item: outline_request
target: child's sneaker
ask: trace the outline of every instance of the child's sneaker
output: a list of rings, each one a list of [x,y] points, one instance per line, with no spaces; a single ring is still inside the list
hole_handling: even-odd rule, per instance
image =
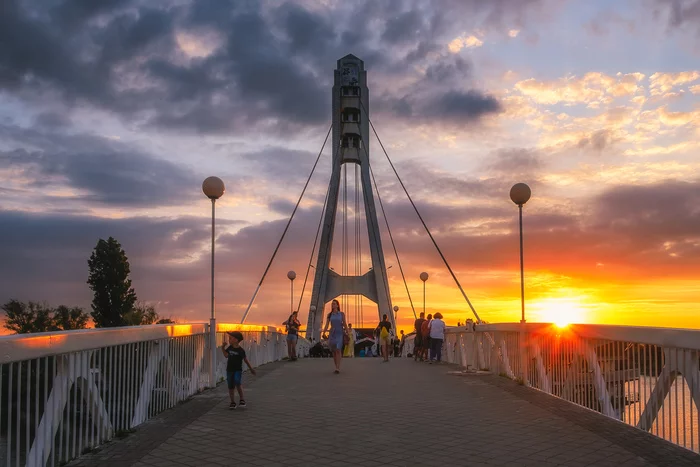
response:
[[[240,400],[239,405],[241,408],[245,408],[247,405],[245,401],[246,400]]]
[[[235,410],[237,408],[237,404],[234,402],[230,402],[229,409],[231,410]],[[243,405],[244,405],[244,403],[240,404]]]

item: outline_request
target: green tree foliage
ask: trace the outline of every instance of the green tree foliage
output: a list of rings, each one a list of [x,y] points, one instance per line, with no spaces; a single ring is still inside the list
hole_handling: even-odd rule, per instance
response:
[[[128,325],[125,316],[133,310],[137,298],[129,278],[130,270],[128,259],[119,242],[110,236],[106,241],[102,239],[99,240],[88,262],[89,268],[89,274],[88,283],[94,294],[91,306],[92,310],[91,315],[96,327],[111,327]]]
[[[25,303],[13,299],[4,304],[2,308],[6,315],[4,327],[9,330],[19,334],[28,333],[44,332],[60,330],[81,329],[86,328],[89,318],[86,312],[81,307],[68,307],[61,305],[55,309],[44,303],[31,302]]]
[[[175,322],[168,318],[161,318],[157,312],[154,305],[150,305],[142,302],[137,302],[133,309],[124,316],[126,324],[134,326],[139,325],[164,324],[171,324]]]
[[[140,325],[148,325],[156,323],[158,321],[159,317],[154,306],[139,302],[129,312],[125,314],[124,318],[127,325],[135,326]]]
[[[54,310],[53,317],[54,324],[56,328],[62,330],[85,329],[87,326],[89,319],[89,315],[80,307],[69,307],[61,305]]]

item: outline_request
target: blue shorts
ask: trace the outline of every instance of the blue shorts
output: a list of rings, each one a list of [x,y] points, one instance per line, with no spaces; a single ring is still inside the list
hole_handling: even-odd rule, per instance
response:
[[[234,372],[228,372],[227,370],[227,381],[228,387],[229,389],[233,389],[237,386],[241,386],[242,380],[242,372],[243,371],[239,370]]]
[[[294,334],[288,334],[286,338],[286,339],[288,342],[292,342],[296,343],[298,339],[298,335]]]

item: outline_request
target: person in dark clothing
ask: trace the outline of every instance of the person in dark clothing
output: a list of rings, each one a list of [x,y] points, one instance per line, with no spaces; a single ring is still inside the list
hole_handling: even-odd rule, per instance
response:
[[[420,357],[421,361],[423,361],[422,353],[421,351],[423,347],[422,325],[425,320],[425,313],[421,312],[418,319],[415,320],[414,325],[415,332],[414,345],[414,362]]]
[[[237,405],[235,402],[235,392],[238,391],[239,397],[239,407],[246,407],[246,403],[242,386],[242,364],[244,361],[252,374],[255,375],[256,371],[251,365],[247,358],[245,350],[240,345],[243,339],[243,335],[237,331],[227,333],[229,337],[229,343],[222,344],[222,351],[227,361],[227,382],[229,391],[230,401],[229,409],[236,409]]]

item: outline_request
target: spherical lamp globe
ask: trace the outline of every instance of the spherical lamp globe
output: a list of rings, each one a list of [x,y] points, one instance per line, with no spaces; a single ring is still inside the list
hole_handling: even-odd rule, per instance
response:
[[[429,276],[427,272],[422,272],[420,275],[420,279],[424,282],[426,282],[428,280]]]
[[[513,202],[517,205],[521,206],[525,204],[529,200],[531,196],[531,189],[527,184],[523,183],[517,183],[511,188],[510,193],[510,197]]]
[[[393,308],[394,312],[398,312],[399,311],[399,307],[398,306],[394,306]]]
[[[209,198],[213,200],[219,199],[223,195],[225,191],[225,187],[223,182],[219,177],[212,176],[205,179],[202,185],[202,190],[205,195]]]
[[[287,273],[288,280],[289,279],[293,281],[294,279],[295,281],[296,275],[295,271],[291,270]]]

